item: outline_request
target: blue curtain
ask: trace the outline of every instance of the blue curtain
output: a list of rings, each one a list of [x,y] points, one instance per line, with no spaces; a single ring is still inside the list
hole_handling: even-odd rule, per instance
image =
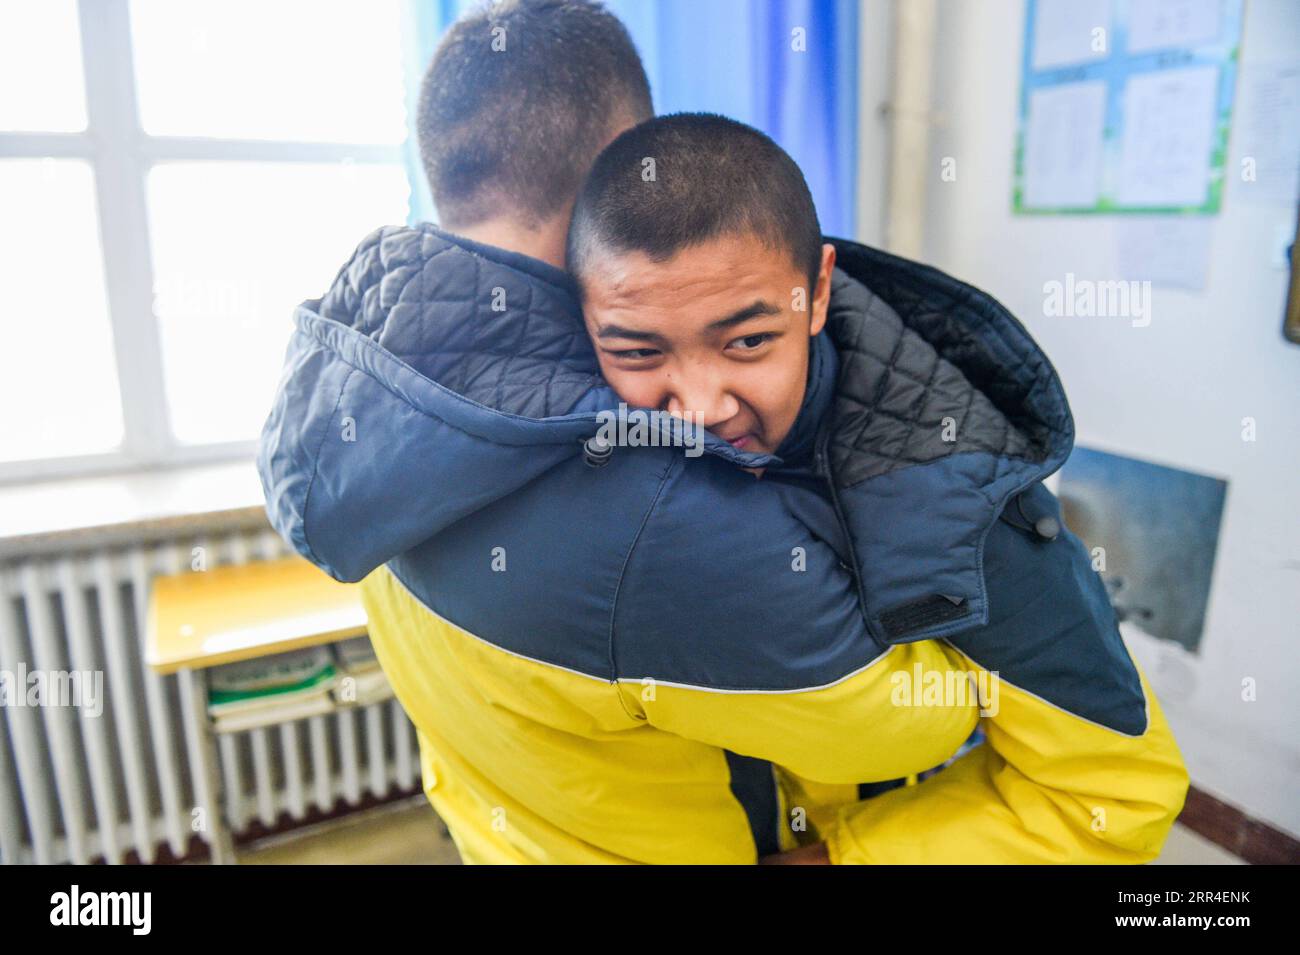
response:
[[[407,225],[422,221],[436,221],[436,212],[420,159],[417,136],[415,127],[421,79],[443,32],[470,4],[465,0],[404,0],[402,5],[403,39],[402,59],[407,123],[407,137],[402,149],[410,190]]]
[[[858,2],[847,0],[606,0],[607,7],[624,21],[636,43],[651,83],[657,113],[704,111],[727,115],[763,130],[786,149],[802,168],[815,200],[824,233],[852,238],[855,233]],[[475,6],[475,0],[411,0],[407,63],[409,116],[413,118],[419,80],[441,32],[461,11]],[[434,218],[413,135],[408,142],[408,167],[412,183],[411,221]]]

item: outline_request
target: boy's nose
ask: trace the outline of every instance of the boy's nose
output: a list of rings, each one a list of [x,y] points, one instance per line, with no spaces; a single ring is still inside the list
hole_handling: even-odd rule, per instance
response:
[[[699,423],[706,429],[734,418],[739,410],[739,401],[724,389],[716,388],[712,389],[695,387],[691,389],[680,388],[670,395],[667,405],[667,413],[693,421],[697,419],[687,416],[692,415],[698,416]]]

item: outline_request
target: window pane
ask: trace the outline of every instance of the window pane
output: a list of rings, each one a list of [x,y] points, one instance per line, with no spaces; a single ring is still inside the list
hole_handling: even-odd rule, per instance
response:
[[[123,432],[121,407],[107,304],[93,178],[88,164],[77,160],[0,160],[0,286],[5,292],[0,304],[0,412],[4,418],[0,460],[13,461],[108,451],[120,444]]]
[[[84,130],[86,122],[79,28],[75,0],[0,0],[0,130],[52,131],[61,132]]]
[[[173,0],[133,0],[130,7],[142,126],[148,134],[324,142],[399,143],[406,137],[402,78],[400,12],[397,0],[328,0],[227,0],[177,3]]]
[[[157,165],[148,176],[148,192],[155,277],[155,311],[159,319],[168,399],[175,435],[181,442],[196,443],[256,439],[268,412],[292,325],[292,311],[301,301],[321,296],[361,239],[380,225],[405,222],[409,189],[404,170],[399,164],[335,164],[224,162],[182,162]]]

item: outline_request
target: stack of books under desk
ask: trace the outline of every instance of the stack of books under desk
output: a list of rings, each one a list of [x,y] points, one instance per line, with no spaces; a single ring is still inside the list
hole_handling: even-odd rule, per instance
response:
[[[393,693],[366,636],[362,636],[336,643],[300,649],[219,666],[209,670],[208,712],[218,733],[234,733],[298,720],[350,707],[364,706],[391,698]]]

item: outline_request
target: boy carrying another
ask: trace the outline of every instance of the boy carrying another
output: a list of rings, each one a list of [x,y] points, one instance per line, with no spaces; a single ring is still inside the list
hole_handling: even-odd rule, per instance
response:
[[[365,239],[324,297],[303,303],[259,461],[272,522],[299,551],[341,580],[361,580],[375,649],[419,735],[424,787],[467,862],[1145,862],[1155,857],[1187,793],[1187,773],[1155,697],[1122,643],[1103,585],[1041,480],[1062,464],[1074,439],[1069,407],[1053,368],[1019,323],[988,296],[941,273],[847,241],[823,242],[807,187],[791,159],[760,133],[717,116],[672,116],[619,133],[613,117],[594,124],[612,139],[578,196],[567,248],[575,281],[546,261],[495,246],[472,223],[381,229]],[[671,446],[592,447],[601,414],[621,404],[701,420],[704,454],[694,458]],[[432,164],[434,192],[510,199],[516,178],[436,178],[452,166]],[[425,105],[466,137],[491,114],[490,84],[469,104]],[[543,255],[571,200],[550,216],[499,213]],[[491,14],[449,39],[487,51]],[[553,72],[581,70],[580,49],[555,41]],[[508,8],[558,19],[589,5],[557,2]],[[534,96],[550,79],[544,59],[516,81]],[[952,759],[979,724],[988,740]]]

